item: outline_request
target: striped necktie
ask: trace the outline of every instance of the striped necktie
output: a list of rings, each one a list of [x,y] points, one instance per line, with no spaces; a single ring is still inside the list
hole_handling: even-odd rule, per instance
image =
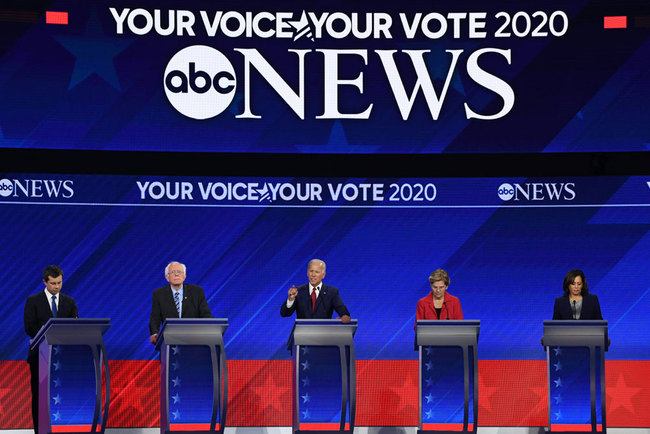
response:
[[[181,316],[181,303],[180,296],[178,291],[174,291],[174,298],[179,319]]]

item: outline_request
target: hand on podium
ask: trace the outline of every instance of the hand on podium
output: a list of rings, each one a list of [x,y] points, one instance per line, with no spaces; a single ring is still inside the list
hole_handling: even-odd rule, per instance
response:
[[[158,334],[155,334],[151,335],[149,339],[151,343],[155,345],[157,341],[157,338]]]
[[[340,318],[343,324],[347,324],[350,323],[351,319],[352,318],[348,315],[344,315],[341,317]]]

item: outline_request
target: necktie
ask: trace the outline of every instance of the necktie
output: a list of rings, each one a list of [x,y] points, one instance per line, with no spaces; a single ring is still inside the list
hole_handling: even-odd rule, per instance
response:
[[[315,287],[312,291],[311,297],[312,305],[312,313],[315,309],[315,306],[317,298],[316,288]]]
[[[58,312],[56,304],[56,296],[54,295],[52,295],[51,301],[52,313],[54,318],[56,318],[58,314]]]
[[[180,292],[174,291],[174,298],[179,318],[181,317],[181,303],[179,293]]]

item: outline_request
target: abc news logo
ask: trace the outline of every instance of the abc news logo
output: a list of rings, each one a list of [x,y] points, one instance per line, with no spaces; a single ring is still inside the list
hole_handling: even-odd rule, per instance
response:
[[[236,86],[235,70],[229,60],[222,53],[215,49],[207,46],[195,45],[181,50],[171,58],[166,68],[164,76],[164,84],[166,96],[172,105],[182,114],[193,119],[203,120],[217,116],[229,106],[235,96]]]
[[[575,199],[576,195],[575,188],[575,183],[535,183],[515,184],[503,183],[498,188],[497,193],[499,198],[504,201],[511,201],[509,200],[519,201],[523,200],[528,201],[559,200],[571,201]]]
[[[47,180],[33,179],[19,180],[15,179],[11,180],[5,178],[0,180],[0,197],[7,197],[11,196],[16,197],[39,198],[45,197],[50,198],[69,198],[73,197],[74,193],[72,180]]]

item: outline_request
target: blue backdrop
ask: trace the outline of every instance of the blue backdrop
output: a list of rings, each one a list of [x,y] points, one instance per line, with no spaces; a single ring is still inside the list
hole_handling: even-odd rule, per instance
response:
[[[554,298],[562,294],[563,277],[570,268],[584,269],[591,291],[599,297],[612,341],[608,359],[650,360],[647,330],[650,326],[650,278],[646,271],[650,248],[650,177],[594,177],[554,178],[359,179],[219,178],[87,175],[3,174],[0,180],[0,219],[3,229],[0,262],[5,266],[5,301],[0,304],[0,326],[3,331],[0,359],[23,359],[27,352],[27,337],[23,330],[22,315],[25,297],[42,289],[41,272],[45,266],[55,262],[64,269],[64,292],[75,297],[82,317],[111,317],[113,325],[104,338],[111,359],[150,359],[156,354],[147,338],[152,290],[165,284],[163,269],[171,259],[187,263],[187,282],[203,286],[214,317],[228,317],[231,324],[224,338],[229,359],[289,359],[285,344],[294,320],[280,317],[279,311],[290,286],[305,283],[307,261],[315,256],[327,262],[326,283],[338,287],[353,317],[360,320],[355,345],[358,359],[412,359],[416,301],[429,293],[428,276],[435,268],[446,268],[452,277],[449,292],[461,298],[465,318],[482,320],[479,349],[481,359],[544,359],[541,343],[542,321],[551,318]],[[306,185],[319,194],[301,201],[297,192]],[[232,196],[220,198],[221,186],[231,186]],[[167,181],[170,195],[158,196]],[[175,184],[187,194],[173,195]]]

